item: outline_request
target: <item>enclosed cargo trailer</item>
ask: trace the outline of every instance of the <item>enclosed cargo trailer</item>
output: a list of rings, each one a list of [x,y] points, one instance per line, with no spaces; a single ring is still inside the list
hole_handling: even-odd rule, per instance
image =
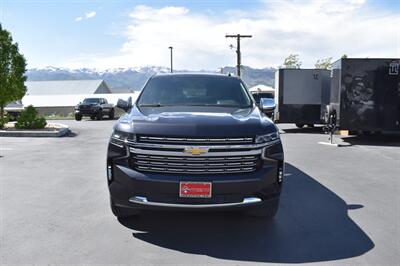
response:
[[[306,125],[322,124],[321,115],[321,104],[325,102],[325,105],[329,103],[330,75],[330,71],[321,69],[278,69],[275,74],[275,97],[276,107],[274,116],[275,122],[282,123],[294,123],[299,127]]]
[[[335,116],[333,122],[337,129],[362,132],[400,131],[400,59],[367,59],[348,58],[338,60],[333,64],[331,90],[330,97],[330,104],[322,108],[322,117],[329,124],[329,117]]]

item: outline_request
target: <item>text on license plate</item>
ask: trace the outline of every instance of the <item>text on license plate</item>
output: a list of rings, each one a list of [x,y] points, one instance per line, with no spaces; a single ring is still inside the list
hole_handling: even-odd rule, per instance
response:
[[[211,182],[180,182],[179,189],[179,197],[198,198],[211,198],[212,192],[212,186]]]

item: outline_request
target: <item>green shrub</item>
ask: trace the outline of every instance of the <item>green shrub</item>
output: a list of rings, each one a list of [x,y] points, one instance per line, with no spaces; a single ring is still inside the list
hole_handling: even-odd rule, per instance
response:
[[[3,129],[5,124],[8,123],[9,119],[8,116],[4,116],[3,122],[0,118],[0,129]]]
[[[47,122],[43,116],[39,116],[37,110],[31,105],[26,108],[26,109],[22,111],[19,117],[15,126],[18,129],[42,129],[46,126]]]
[[[17,120],[17,116],[13,115],[14,114],[7,113],[6,115],[6,119],[8,119],[8,121],[16,121]]]

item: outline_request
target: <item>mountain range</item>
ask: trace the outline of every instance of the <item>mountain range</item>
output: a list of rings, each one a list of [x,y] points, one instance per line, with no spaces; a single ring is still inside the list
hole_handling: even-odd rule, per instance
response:
[[[167,73],[171,70],[168,68],[156,66],[145,66],[147,67],[129,68],[116,68],[104,70],[88,69],[90,68],[73,69],[57,67],[34,68],[28,69],[26,74],[28,81],[59,80],[69,80],[98,79],[102,79],[115,91],[122,91],[124,90],[137,91],[141,89],[148,78],[157,73]],[[260,84],[271,86],[274,86],[274,68],[267,68],[259,69],[243,66],[242,69],[242,78],[246,83],[250,87]],[[226,74],[230,73],[234,74],[236,71],[236,67],[225,67],[220,70],[202,70],[196,72],[226,73]],[[187,70],[178,70],[174,72],[190,72]]]

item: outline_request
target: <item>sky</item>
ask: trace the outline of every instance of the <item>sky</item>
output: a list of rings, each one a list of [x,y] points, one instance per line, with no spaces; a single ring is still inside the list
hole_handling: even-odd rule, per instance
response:
[[[48,66],[76,68],[92,68],[101,69],[152,66],[169,66],[169,46],[173,46],[175,69],[199,70],[204,69],[211,70],[226,66],[234,66],[236,62],[235,48],[230,48],[231,44],[236,45],[235,39],[225,38],[225,34],[252,34],[252,38],[241,40],[242,57],[242,64],[257,68],[278,67],[289,54],[298,54],[304,68],[312,68],[318,59],[332,57],[333,61],[345,54],[349,57],[362,57],[377,58],[381,57],[400,58],[400,0],[312,0],[308,1],[292,0],[287,1],[249,0],[196,0],[188,1],[149,0],[145,1],[55,0],[0,0],[0,22],[3,28],[9,30],[26,58],[29,68],[40,68]]]

